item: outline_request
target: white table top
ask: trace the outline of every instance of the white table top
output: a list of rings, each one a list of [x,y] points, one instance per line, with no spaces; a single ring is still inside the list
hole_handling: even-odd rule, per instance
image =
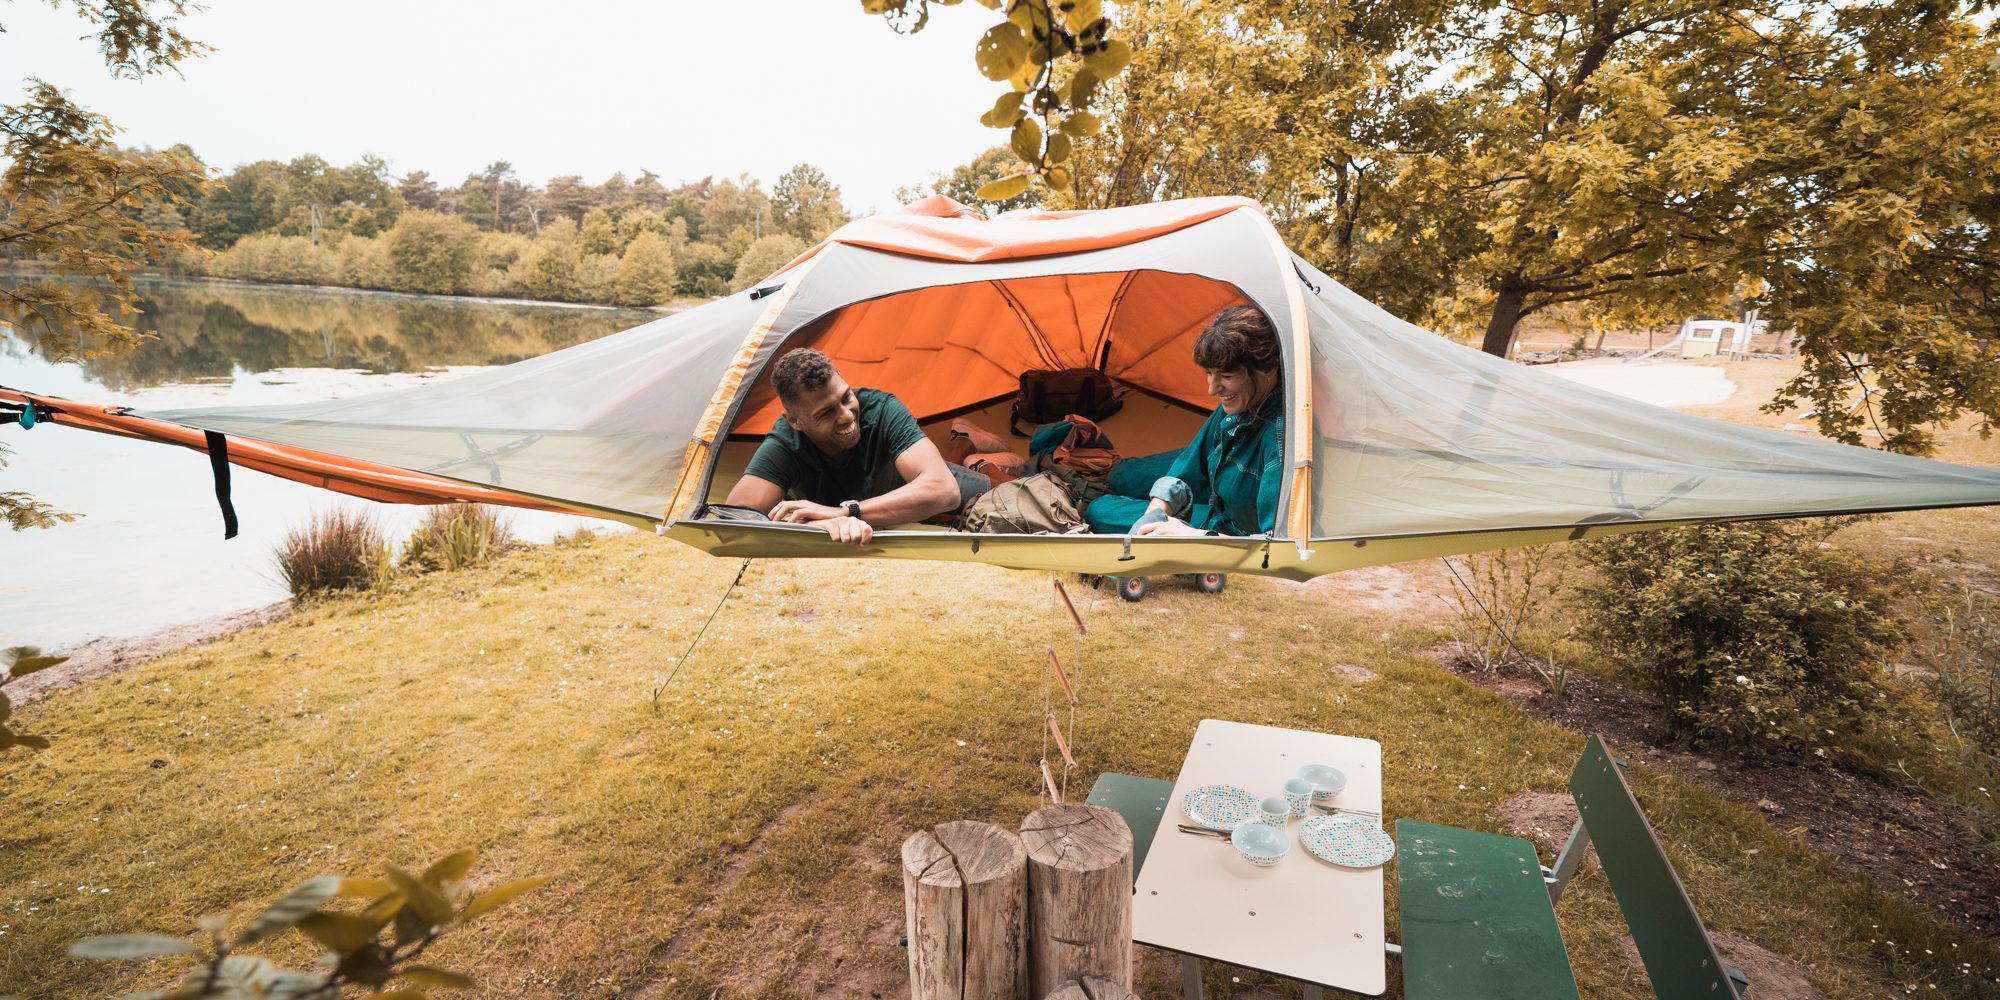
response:
[[[1370,995],[1384,993],[1386,972],[1383,869],[1351,870],[1325,863],[1306,852],[1297,837],[1302,820],[1288,821],[1291,849],[1277,865],[1260,869],[1243,860],[1225,840],[1178,832],[1175,824],[1188,821],[1179,804],[1189,790],[1211,784],[1232,784],[1259,796],[1282,795],[1282,783],[1303,764],[1324,763],[1340,768],[1348,782],[1334,804],[1379,812],[1381,808],[1381,744],[1371,740],[1210,719],[1200,723],[1136,885],[1132,933],[1137,942],[1268,972],[1290,979]]]

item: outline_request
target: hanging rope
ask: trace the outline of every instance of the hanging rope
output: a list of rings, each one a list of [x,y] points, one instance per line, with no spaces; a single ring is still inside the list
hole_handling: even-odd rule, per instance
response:
[[[710,626],[729,597],[740,584],[753,560],[746,557],[734,578],[686,648],[667,678],[652,691],[652,700],[657,713],[659,696],[672,682],[691,657]]]

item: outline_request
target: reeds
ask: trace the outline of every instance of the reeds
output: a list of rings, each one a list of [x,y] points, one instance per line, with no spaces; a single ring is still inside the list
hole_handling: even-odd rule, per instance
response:
[[[432,507],[404,545],[400,566],[415,573],[463,569],[480,565],[516,545],[509,517],[483,505],[459,503]]]
[[[387,579],[392,551],[381,528],[369,514],[343,509],[334,509],[314,513],[306,525],[288,533],[274,554],[280,576],[295,602],[325,592],[368,589]]]

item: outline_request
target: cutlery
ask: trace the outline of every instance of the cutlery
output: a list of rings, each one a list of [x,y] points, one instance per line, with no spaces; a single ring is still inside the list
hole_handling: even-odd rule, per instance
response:
[[[1176,824],[1179,832],[1210,837],[1227,841],[1231,836],[1230,832],[1185,824]]]

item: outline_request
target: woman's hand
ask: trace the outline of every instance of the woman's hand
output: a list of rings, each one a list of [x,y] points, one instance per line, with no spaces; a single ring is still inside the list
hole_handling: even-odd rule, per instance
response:
[[[1137,535],[1148,536],[1199,537],[1206,536],[1207,532],[1176,518],[1168,517],[1167,519],[1142,525],[1137,531]]]

